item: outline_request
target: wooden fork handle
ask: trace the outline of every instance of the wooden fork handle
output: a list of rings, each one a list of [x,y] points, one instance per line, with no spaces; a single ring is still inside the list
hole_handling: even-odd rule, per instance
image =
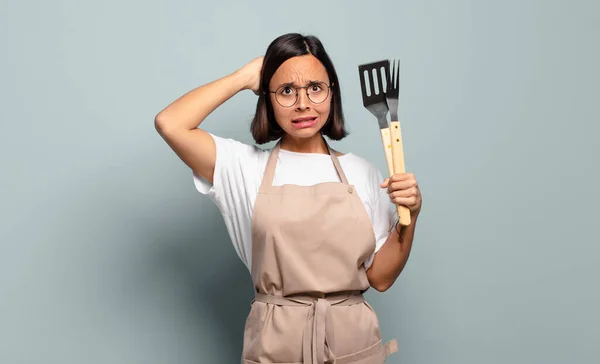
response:
[[[406,173],[405,165],[401,130],[399,121],[390,121],[390,139],[393,170],[395,174],[400,173]],[[410,225],[411,221],[410,210],[404,206],[397,205],[399,224],[405,226]]]

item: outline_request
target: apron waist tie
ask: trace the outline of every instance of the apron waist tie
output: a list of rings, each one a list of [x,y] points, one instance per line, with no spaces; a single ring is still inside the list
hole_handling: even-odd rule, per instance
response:
[[[266,303],[287,306],[310,306],[309,317],[312,313],[313,319],[313,323],[312,327],[307,324],[304,329],[303,336],[303,364],[325,364],[326,357],[325,350],[327,347],[327,360],[335,363],[335,351],[333,335],[333,323],[332,323],[330,307],[336,305],[348,306],[364,302],[364,296],[359,293],[352,295],[345,294],[341,295],[332,295],[322,298],[308,295],[288,297],[275,296],[257,293],[254,300]]]

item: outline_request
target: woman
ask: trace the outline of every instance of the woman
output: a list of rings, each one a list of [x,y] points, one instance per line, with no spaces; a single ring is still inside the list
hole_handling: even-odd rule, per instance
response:
[[[243,363],[370,363],[383,363],[388,355],[397,350],[395,340],[383,345],[377,316],[361,294],[370,287],[383,292],[392,285],[408,260],[422,198],[415,177],[407,172],[383,179],[377,169],[364,159],[350,153],[342,154],[330,148],[324,137],[337,141],[346,136],[338,80],[334,67],[318,38],[293,33],[280,36],[270,44],[264,57],[257,58],[232,74],[190,91],[172,103],[155,117],[156,129],[174,151],[193,171],[194,182],[198,191],[209,196],[222,212],[228,231],[238,254],[251,272],[256,292],[244,330]],[[238,92],[248,89],[259,96],[251,131],[257,144],[278,140],[274,148],[265,150],[211,134],[197,127],[215,109]],[[410,207],[412,224],[401,229],[397,223],[390,226],[396,207],[390,201]]]

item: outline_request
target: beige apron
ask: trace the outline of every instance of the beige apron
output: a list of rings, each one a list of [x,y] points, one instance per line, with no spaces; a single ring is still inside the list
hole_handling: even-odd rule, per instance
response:
[[[279,141],[270,154],[252,215],[252,258],[251,271],[256,293],[245,325],[242,363],[317,364],[333,363],[378,364],[384,363],[386,357],[398,349],[395,339],[383,345],[377,316],[361,294],[370,287],[363,263],[375,249],[375,238],[371,222],[363,205],[353,186],[349,184],[337,158],[329,146],[328,150],[341,181],[322,183],[312,186],[285,185],[280,187],[272,184],[280,147]]]

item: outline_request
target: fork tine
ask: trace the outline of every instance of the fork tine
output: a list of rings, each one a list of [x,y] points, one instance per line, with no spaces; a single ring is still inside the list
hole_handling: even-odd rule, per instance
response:
[[[398,60],[396,60],[395,77],[395,81],[394,79],[395,84],[395,88],[398,89],[399,89],[399,75],[400,61]]]
[[[395,86],[394,82],[395,74],[395,61],[393,58],[390,62],[390,79],[391,89],[394,89]]]
[[[395,78],[395,59],[392,59],[390,63],[390,68],[389,66],[390,71],[390,75],[389,82],[388,90],[393,90],[395,87],[395,82],[394,84]]]
[[[394,58],[391,63],[390,70],[391,68],[391,76],[390,81],[391,85],[390,89],[395,89],[396,85],[395,81],[396,75],[396,61]]]
[[[392,67],[393,66],[393,62],[394,61],[390,62],[390,66],[385,70],[385,79],[387,83],[386,92],[386,93],[392,89],[394,88],[394,81],[393,83],[394,77],[394,71]]]

